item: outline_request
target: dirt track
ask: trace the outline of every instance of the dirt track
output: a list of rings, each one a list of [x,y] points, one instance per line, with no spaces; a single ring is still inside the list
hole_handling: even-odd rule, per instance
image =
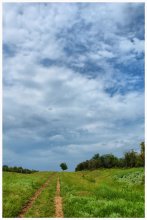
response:
[[[55,174],[52,174],[46,182],[39,188],[31,198],[25,205],[18,216],[18,218],[23,218],[24,216],[27,212],[32,206],[35,201],[39,195],[40,195],[44,188],[45,189],[49,183],[52,176],[53,175]]]
[[[59,177],[57,181],[57,186],[55,200],[55,217],[58,218],[64,218],[64,216],[62,208],[62,197],[60,195],[60,184]]]

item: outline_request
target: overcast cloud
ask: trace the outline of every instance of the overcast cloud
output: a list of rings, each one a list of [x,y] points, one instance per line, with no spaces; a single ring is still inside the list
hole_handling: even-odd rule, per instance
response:
[[[138,151],[140,142],[144,140],[144,3],[4,3],[3,8],[3,160],[4,164],[20,166],[42,170],[59,170],[59,162],[66,162],[72,171],[78,163],[84,160],[89,159],[96,153],[112,153],[121,157],[125,151],[132,149]]]

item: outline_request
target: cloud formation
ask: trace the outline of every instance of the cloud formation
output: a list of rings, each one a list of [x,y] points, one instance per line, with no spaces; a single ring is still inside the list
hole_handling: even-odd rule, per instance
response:
[[[21,165],[25,167],[44,170],[51,169],[59,170],[59,162],[67,162],[71,171],[80,162],[91,157],[95,153],[113,153],[120,156],[127,150],[132,148],[138,150],[138,145],[144,138],[144,3],[4,3],[3,8],[3,162],[9,165]]]

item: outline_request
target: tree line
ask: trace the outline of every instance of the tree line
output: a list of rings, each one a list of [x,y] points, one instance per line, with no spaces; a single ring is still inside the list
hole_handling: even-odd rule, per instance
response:
[[[32,170],[20,167],[14,166],[15,167],[10,167],[6,165],[3,165],[3,171],[12,172],[23,173],[28,174],[36,172],[38,172],[38,170],[33,170],[32,168]]]
[[[90,160],[87,160],[83,162],[79,163],[75,169],[75,171],[88,170],[92,170],[100,168],[111,168],[116,167],[125,168],[140,167],[144,167],[145,163],[145,146],[144,142],[141,142],[140,147],[140,152],[138,153],[133,150],[126,152],[122,158],[119,158],[115,156],[112,154],[99,155],[99,153],[95,154]]]

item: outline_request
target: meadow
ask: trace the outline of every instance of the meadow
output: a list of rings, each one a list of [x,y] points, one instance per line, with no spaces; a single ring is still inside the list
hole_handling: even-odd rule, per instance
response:
[[[24,205],[35,192],[48,178],[52,173],[53,172],[39,172],[31,174],[23,174],[11,172],[3,172],[3,217],[17,217],[20,211]]]
[[[89,217],[105,217],[109,218],[114,217],[120,218],[118,217],[144,217],[144,168],[133,168],[131,169],[101,169],[93,171],[86,171],[74,173],[64,173],[60,174],[61,182],[61,189],[63,200],[63,209],[65,217],[82,217],[80,218]]]
[[[54,199],[56,192],[56,187],[57,177],[60,177],[60,183],[62,202],[64,217],[81,217],[79,218],[88,217],[105,217],[114,218],[125,217],[138,218],[144,217],[145,204],[144,197],[145,192],[144,181],[144,168],[135,168],[121,169],[119,168],[103,169],[104,168],[92,171],[66,172],[39,172],[31,174],[23,174],[4,172],[3,175],[3,217],[17,217],[22,208],[38,188],[50,177],[49,183],[47,186],[38,197],[25,215],[25,217],[55,217]]]

